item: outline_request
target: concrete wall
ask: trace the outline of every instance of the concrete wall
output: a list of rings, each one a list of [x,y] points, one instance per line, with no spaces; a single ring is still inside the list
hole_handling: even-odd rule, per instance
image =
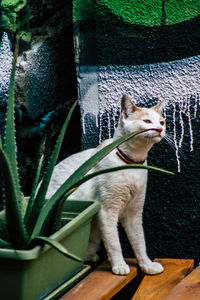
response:
[[[200,260],[198,247],[200,240],[199,231],[200,227],[199,180],[199,148],[200,138],[199,134],[200,60],[200,52],[199,48],[200,40],[200,5],[198,1],[182,1],[180,5],[177,1],[148,1],[148,5],[142,1],[123,1],[101,0],[95,2],[87,0],[83,1],[75,0],[74,5],[76,57],[80,102],[82,113],[82,140],[83,148],[96,146],[99,141],[111,136],[118,119],[121,94],[127,94],[140,106],[152,106],[160,100],[165,100],[165,113],[167,120],[167,126],[168,138],[154,147],[149,156],[149,164],[168,169],[177,173],[173,178],[153,173],[149,173],[149,182],[144,217],[144,221],[148,250],[152,257],[185,257],[195,258],[196,262]],[[127,256],[131,251],[123,234],[121,239],[125,241]],[[88,11],[83,7],[89,7]]]

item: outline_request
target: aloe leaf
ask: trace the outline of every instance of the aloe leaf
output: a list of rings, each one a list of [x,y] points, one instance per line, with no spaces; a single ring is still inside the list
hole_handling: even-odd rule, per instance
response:
[[[56,164],[59,153],[65,134],[67,128],[73,112],[77,104],[76,100],[69,112],[61,130],[54,149],[53,153],[51,157],[48,165],[38,192],[33,206],[30,214],[29,215],[29,224],[33,227],[37,219],[41,209],[43,206],[45,201],[45,197],[51,177],[55,164]]]
[[[0,164],[3,171],[2,173],[4,180],[4,186],[5,204],[7,223],[9,233],[12,245],[15,248],[22,248],[26,240],[27,236],[23,221],[23,196],[20,187],[17,164],[16,149],[15,131],[14,102],[14,91],[15,75],[18,52],[19,44],[19,39],[17,39],[16,44],[9,86],[8,95],[8,100],[6,118],[5,132],[5,136],[4,151],[0,147]]]
[[[59,252],[65,256],[79,262],[83,263],[83,260],[77,256],[68,251],[65,247],[62,246],[62,244],[53,239],[48,237],[37,236],[33,239],[36,240],[37,240],[43,243],[43,244],[47,244],[51,246],[57,250]]]
[[[28,203],[24,220],[27,230],[28,231],[29,231],[30,223],[29,225],[30,219],[29,221],[30,214],[34,204],[35,196],[39,180],[41,172],[41,170],[43,162],[44,156],[42,155],[40,159],[36,173],[33,184],[30,196]]]
[[[7,110],[6,117],[5,134],[5,138],[4,149],[7,156],[10,162],[13,176],[16,184],[16,190],[17,196],[19,203],[21,203],[20,205],[22,205],[22,194],[20,188],[17,163],[16,153],[17,153],[16,147],[15,128],[15,118],[14,114],[15,110],[14,105],[14,94],[15,76],[17,59],[18,55],[19,45],[19,39],[17,39],[16,44],[14,55],[13,63],[12,67],[10,80],[9,84],[8,97]]]
[[[80,180],[77,180],[77,181],[72,188],[71,186],[70,188],[73,192],[73,187],[75,191],[76,189],[76,188],[85,182],[99,175],[112,172],[118,171],[126,169],[145,169],[147,170],[160,172],[169,175],[175,175],[175,173],[164,169],[151,166],[145,165],[131,164],[129,165],[123,165],[116,167],[104,169],[91,173],[85,176]],[[72,193],[71,191],[70,195]]]
[[[17,197],[16,184],[15,179],[13,175],[11,166],[9,161],[6,155],[3,151],[4,150],[0,149],[0,166],[3,171],[2,174],[4,180],[4,184],[5,188],[4,190],[6,202],[6,216],[7,224],[9,235],[13,248],[23,248],[26,243],[27,239],[27,234],[24,226],[23,219],[19,205],[18,199]]]
[[[0,134],[0,149],[3,149],[2,144],[2,139]]]
[[[63,206],[66,200],[77,188],[78,187],[75,187],[71,189],[58,201],[57,207],[54,208],[48,216],[48,224],[46,221],[44,227],[47,228],[48,228],[48,233],[51,234],[57,231],[61,227],[62,219]],[[50,232],[49,230],[50,228]]]
[[[7,249],[11,248],[12,248],[12,247],[11,243],[8,242],[0,238],[0,248],[9,248]]]
[[[71,189],[65,194],[64,195],[58,202],[57,207],[54,208],[48,216],[48,222],[49,223],[45,222],[45,226],[42,227],[49,228],[50,226],[50,224],[52,224],[50,234],[54,233],[55,232],[61,227],[61,223],[62,219],[61,219],[63,208],[63,206],[66,200],[78,187],[78,186]],[[51,216],[52,214],[52,218]]]
[[[53,209],[49,215],[48,214],[47,222],[45,222],[45,226],[42,227],[48,228],[48,233],[46,229],[45,231],[45,234],[48,235],[50,235],[57,231],[61,226],[62,220],[61,215],[62,217],[63,206],[65,201],[67,197],[65,194],[60,200],[54,210]]]
[[[12,247],[11,243],[8,242],[0,238],[0,248],[3,248],[6,249],[4,248],[11,249]]]
[[[84,178],[85,174],[89,172],[97,163],[113,150],[118,146],[129,139],[134,137],[142,133],[153,129],[148,129],[146,130],[141,130],[131,133],[128,134],[114,141],[110,144],[106,146],[102,149],[96,153],[89,159],[84,163],[68,178],[56,192],[46,203],[41,210],[33,231],[33,236],[35,235],[39,235],[40,231],[42,228],[45,220],[48,216],[50,214],[51,210],[55,208],[56,205],[64,195],[66,193],[73,187],[75,187],[78,180],[82,180]]]

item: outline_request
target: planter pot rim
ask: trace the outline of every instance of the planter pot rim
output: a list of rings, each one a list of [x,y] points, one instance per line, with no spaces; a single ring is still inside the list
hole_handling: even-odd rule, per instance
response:
[[[71,200],[66,200],[66,201],[79,203],[83,202],[88,205],[88,207],[78,214],[76,217],[53,234],[50,237],[58,241],[62,240],[63,237],[70,234],[79,226],[85,222],[94,215],[98,211],[100,207],[100,203],[98,201],[88,200]],[[29,250],[24,250],[8,249],[0,248],[0,259],[3,258],[19,260],[33,260],[37,258],[38,258],[38,256],[47,251],[52,247],[48,245],[42,246],[39,246],[39,245]]]

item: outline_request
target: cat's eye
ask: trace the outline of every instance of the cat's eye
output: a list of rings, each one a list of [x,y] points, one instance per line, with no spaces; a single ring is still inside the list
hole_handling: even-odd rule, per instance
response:
[[[163,127],[165,123],[165,121],[160,121],[160,123]]]
[[[143,121],[148,124],[152,123],[152,121],[148,119],[147,119],[143,120]]]

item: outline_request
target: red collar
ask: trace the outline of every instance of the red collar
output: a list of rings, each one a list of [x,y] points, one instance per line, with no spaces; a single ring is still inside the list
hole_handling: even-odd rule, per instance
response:
[[[142,161],[135,161],[130,158],[125,154],[117,147],[117,151],[118,150],[116,153],[120,159],[126,163],[127,164],[136,164],[143,165],[146,159]]]

